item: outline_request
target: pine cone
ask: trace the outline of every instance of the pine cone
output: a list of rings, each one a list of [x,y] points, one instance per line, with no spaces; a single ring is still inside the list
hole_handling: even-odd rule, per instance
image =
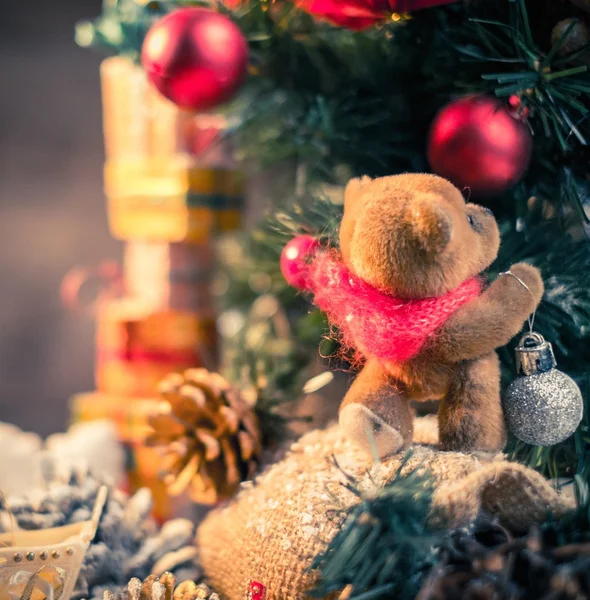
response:
[[[146,578],[143,582],[136,578],[132,578],[124,589],[118,593],[114,593],[110,591],[104,591],[104,600],[219,600],[219,596],[211,591],[205,583],[197,584],[191,581],[184,581],[176,587],[176,577],[168,572],[158,577],[151,575]]]
[[[252,410],[237,391],[221,375],[202,369],[190,369],[181,374],[171,374],[163,380],[160,386],[160,393],[163,399],[158,412],[150,416],[149,422],[154,431],[146,440],[149,445],[166,447],[163,469],[164,480],[171,495],[179,495],[187,489],[193,501],[205,504],[214,504],[221,499],[231,497],[235,492],[241,481],[250,478],[255,471],[261,450],[260,434],[257,420]]]

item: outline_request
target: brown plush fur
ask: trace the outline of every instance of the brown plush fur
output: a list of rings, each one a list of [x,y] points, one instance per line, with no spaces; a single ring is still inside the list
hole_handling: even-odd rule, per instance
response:
[[[441,445],[446,450],[497,451],[504,447],[506,436],[500,400],[500,371],[495,349],[505,344],[520,331],[526,319],[538,305],[543,295],[543,285],[539,272],[532,266],[520,262],[510,270],[528,286],[532,294],[512,276],[500,276],[475,300],[460,308],[416,357],[403,364],[381,363],[371,356],[345,397],[340,412],[340,424],[356,442],[368,449],[375,445],[382,458],[409,445],[412,435],[411,401],[440,399],[439,424]],[[407,174],[373,180],[366,178],[352,180],[346,188],[344,214],[340,231],[340,243],[344,262],[355,274],[377,287],[407,298],[422,298],[442,295],[488,268],[497,256],[500,239],[497,223],[489,210],[466,202],[457,188],[440,177],[422,174]]]

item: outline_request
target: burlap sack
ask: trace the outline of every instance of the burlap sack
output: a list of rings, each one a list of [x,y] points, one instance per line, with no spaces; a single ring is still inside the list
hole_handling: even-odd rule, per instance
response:
[[[251,578],[267,586],[267,600],[292,600],[306,598],[305,591],[315,585],[317,573],[307,572],[313,558],[324,550],[337,531],[342,521],[341,513],[333,510],[350,507],[357,499],[340,484],[344,481],[343,471],[357,479],[362,490],[374,486],[371,478],[379,484],[392,481],[404,455],[393,456],[381,464],[373,465],[367,457],[355,450],[335,426],[325,430],[311,432],[292,445],[282,460],[272,465],[251,484],[247,485],[230,504],[209,514],[197,531],[197,543],[204,572],[218,593],[229,600],[243,600]],[[548,509],[559,515],[572,506],[571,501],[561,495],[539,474],[521,465],[506,461],[502,455],[466,454],[440,451],[426,444],[434,441],[432,418],[417,419],[413,454],[406,468],[424,468],[431,472],[437,482],[434,503],[451,527],[467,523],[482,510],[497,515],[509,526],[522,528],[546,516]],[[340,470],[334,463],[332,457],[336,457]]]

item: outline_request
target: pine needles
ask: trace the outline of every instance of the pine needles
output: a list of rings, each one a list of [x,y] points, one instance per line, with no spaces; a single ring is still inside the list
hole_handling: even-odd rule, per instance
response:
[[[561,52],[577,21],[572,22],[547,52],[543,51],[533,37],[525,0],[512,0],[509,4],[508,22],[498,20],[472,17],[457,38],[472,38],[472,43],[456,44],[458,52],[482,69],[491,69],[493,65],[500,64],[506,69],[500,72],[486,72],[481,74],[481,79],[492,84],[492,91],[499,97],[518,96],[527,107],[534,111],[534,125],[541,125],[539,133],[558,142],[562,152],[567,152],[575,147],[574,141],[587,146],[589,126],[588,120],[589,108],[580,97],[590,92],[590,79],[586,65],[576,65],[576,59],[589,52],[587,47],[575,55],[565,56]],[[484,84],[481,91],[488,91],[488,85]]]
[[[431,505],[432,481],[429,475],[415,470],[408,471],[407,456],[398,470],[392,483],[370,493],[363,493],[357,489],[354,480],[349,479],[346,488],[359,497],[359,503],[351,509],[341,528],[324,553],[316,558],[311,568],[320,568],[321,584],[310,594],[321,598],[334,591],[346,590],[346,597],[352,600],[370,600],[378,598],[409,598],[414,597],[426,572],[434,563],[434,546],[442,534],[428,527]]]
[[[251,79],[229,110],[237,116],[237,134],[242,155],[272,167],[291,161],[304,176],[300,186],[290,185],[276,193],[274,212],[249,236],[244,236],[241,248],[224,266],[229,285],[224,308],[242,316],[240,332],[232,337],[225,363],[235,379],[248,381],[260,396],[275,400],[298,397],[308,364],[327,334],[325,318],[284,283],[278,264],[282,246],[297,233],[319,234],[334,241],[341,208],[325,198],[313,198],[318,187],[326,183],[344,184],[353,174],[386,175],[406,171],[428,171],[425,151],[428,128],[437,110],[455,97],[471,93],[492,93],[504,99],[514,94],[529,112],[528,123],[534,135],[534,155],[528,174],[520,184],[500,197],[486,200],[502,224],[503,242],[495,273],[522,259],[541,267],[547,290],[536,320],[537,330],[554,344],[560,368],[576,378],[586,391],[590,369],[590,253],[586,240],[588,183],[587,179],[590,97],[590,75],[583,61],[589,47],[565,56],[562,51],[571,27],[552,44],[551,30],[559,20],[577,14],[570,2],[554,0],[514,0],[462,2],[414,13],[412,19],[355,33],[313,19],[287,0],[269,4],[261,0],[248,0],[230,14],[249,40],[251,55]],[[147,28],[159,16],[180,6],[200,4],[226,10],[221,2],[106,0],[102,16],[78,29],[79,42],[136,58]],[[577,475],[580,482],[587,480],[586,442],[589,422],[585,422],[575,438],[549,450],[515,444],[511,449],[519,459],[550,475]],[[270,295],[278,301],[288,323],[288,332],[279,335],[272,322],[254,318],[251,308],[256,299]],[[500,351],[506,381],[513,373],[512,346]],[[324,347],[321,354],[330,356],[334,346]]]

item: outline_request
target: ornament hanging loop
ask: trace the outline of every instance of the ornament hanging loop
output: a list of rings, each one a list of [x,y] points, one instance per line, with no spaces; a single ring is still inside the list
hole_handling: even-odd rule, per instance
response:
[[[551,343],[547,342],[540,334],[533,332],[529,332],[522,337],[518,346],[515,351],[517,373],[521,376],[525,375],[527,376],[541,373],[545,373],[556,367],[556,362]]]
[[[535,309],[528,318],[529,332],[523,335],[518,346],[515,350],[516,366],[518,375],[523,376],[527,376],[540,373],[545,373],[556,367],[556,361],[551,343],[547,342],[541,334],[534,332],[534,323],[536,312]],[[510,276],[517,280],[530,294],[534,301],[534,295],[529,287],[524,281],[509,270],[499,274]]]
[[[540,334],[533,331],[525,334],[520,340],[519,347],[530,348],[535,348],[540,346],[545,343],[544,337]]]

